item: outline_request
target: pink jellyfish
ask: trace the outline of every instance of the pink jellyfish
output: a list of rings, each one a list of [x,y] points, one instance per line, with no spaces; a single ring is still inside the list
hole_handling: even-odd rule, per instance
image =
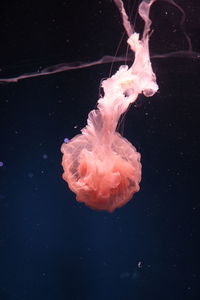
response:
[[[128,43],[135,56],[134,62],[130,68],[126,65],[121,66],[117,72],[111,77],[102,82],[102,87],[104,91],[104,96],[98,100],[97,109],[91,111],[88,116],[86,127],[81,130],[81,134],[77,135],[67,143],[63,143],[61,150],[63,154],[62,165],[64,170],[63,179],[67,182],[69,187],[76,195],[77,200],[96,210],[105,210],[112,213],[115,209],[124,205],[131,199],[134,193],[139,191],[139,185],[141,178],[141,170],[140,155],[129,141],[116,132],[116,128],[120,117],[128,108],[131,103],[135,102],[139,94],[142,93],[147,97],[152,96],[157,92],[158,88],[156,81],[156,77],[152,70],[149,53],[149,35],[151,22],[149,18],[149,11],[151,6],[156,0],[143,0],[139,7],[139,14],[145,22],[143,36],[139,40],[139,34],[135,32],[128,19],[122,0],[114,0],[121,13],[124,27],[128,35]]]

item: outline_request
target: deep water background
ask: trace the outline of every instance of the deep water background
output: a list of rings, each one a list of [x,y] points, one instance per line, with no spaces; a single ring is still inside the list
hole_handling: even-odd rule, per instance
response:
[[[88,112],[95,107],[99,94],[99,86],[101,79],[109,76],[111,64],[102,65],[86,69],[65,72],[54,75],[29,79],[10,84],[0,85],[0,159],[2,163],[0,169],[0,300],[103,300],[107,299],[122,300],[200,300],[199,285],[200,276],[199,251],[200,200],[199,195],[199,105],[200,87],[199,74],[200,60],[192,58],[178,58],[152,59],[153,67],[158,79],[159,91],[154,97],[147,99],[141,95],[126,115],[124,125],[124,136],[133,143],[142,156],[143,173],[140,192],[125,206],[112,213],[94,211],[76,202],[75,197],[61,177],[62,173],[60,147],[65,137],[70,138],[79,133],[81,128],[85,126]],[[61,1],[41,2],[20,0],[22,1],[2,1],[0,5],[0,77],[15,76],[59,63],[79,61],[93,61],[107,54],[114,55],[123,32],[120,16],[114,4],[109,0],[93,1]],[[180,13],[166,2],[159,1],[152,7],[153,33],[150,46],[151,54],[164,53],[186,49],[187,45],[179,27]],[[177,1],[187,15],[185,28],[192,39],[194,51],[200,50],[199,25],[200,4],[196,1]],[[118,54],[126,54],[126,42],[124,38]],[[142,24],[137,18],[136,29],[141,32]],[[126,7],[131,7],[131,1],[126,1]],[[114,64],[112,72],[116,71],[118,64]]]

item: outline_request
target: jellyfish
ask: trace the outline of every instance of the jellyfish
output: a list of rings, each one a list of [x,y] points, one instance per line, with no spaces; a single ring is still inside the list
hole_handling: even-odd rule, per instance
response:
[[[127,43],[136,56],[131,67],[124,65],[120,66],[116,73],[102,82],[102,87],[105,95],[99,99],[97,103],[97,108],[89,113],[86,126],[82,129],[80,134],[71,139],[68,143],[63,143],[61,149],[63,154],[62,161],[63,171],[63,179],[67,182],[69,187],[76,195],[77,201],[83,203],[93,209],[111,212],[124,205],[131,200],[134,194],[139,191],[139,186],[141,179],[141,168],[140,155],[135,148],[129,141],[116,131],[117,125],[121,115],[125,113],[130,105],[135,102],[139,94],[143,93],[147,97],[153,96],[157,92],[158,88],[156,81],[156,77],[152,69],[149,53],[149,37],[151,22],[149,18],[149,11],[151,6],[156,0],[146,1],[142,1],[139,7],[139,14],[145,23],[142,38],[139,38],[139,34],[135,32],[133,27],[129,21],[122,0],[114,0],[121,14],[124,27],[128,36]]]
[[[139,95],[143,93],[145,97],[152,97],[158,90],[158,86],[156,80],[156,76],[152,69],[149,51],[149,42],[151,25],[151,21],[149,17],[150,8],[156,0],[144,0],[139,4],[138,12],[144,23],[144,29],[142,35],[136,32],[129,20],[122,0],[113,0],[118,8],[122,18],[123,25],[128,37],[127,42],[134,55],[134,61],[131,57],[132,66],[124,65],[120,66],[116,73],[102,82],[101,84],[104,94],[97,102],[97,108],[93,110],[89,113],[86,126],[82,129],[80,134],[68,141],[67,137],[61,147],[62,156],[63,178],[67,183],[69,187],[76,195],[77,201],[83,203],[93,209],[111,212],[124,205],[131,200],[134,194],[140,190],[141,172],[142,167],[140,160],[141,156],[133,145],[124,137],[116,131],[120,118],[127,110],[131,104],[135,102]],[[40,68],[38,71],[24,74],[8,78],[0,78],[0,84],[15,83],[23,79],[45,76],[70,70],[84,68],[100,64],[111,62],[119,62],[124,61],[124,57],[114,57],[107,55],[93,62],[89,62],[63,63],[44,68]],[[180,26],[185,36],[188,46],[188,50],[175,51],[165,54],[154,55],[153,58],[177,57],[200,58],[200,53],[192,51],[191,40],[184,30],[185,14],[181,7],[172,0],[165,0],[173,5],[181,12],[182,16]],[[128,57],[127,61],[131,59]]]

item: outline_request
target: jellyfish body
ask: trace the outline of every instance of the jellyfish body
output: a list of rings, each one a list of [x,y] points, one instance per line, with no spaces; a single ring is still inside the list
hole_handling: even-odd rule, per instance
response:
[[[135,192],[139,191],[139,185],[141,178],[141,171],[140,154],[136,151],[135,147],[119,134],[115,131],[120,117],[137,98],[141,92],[148,97],[153,95],[158,89],[155,74],[153,73],[149,56],[149,32],[151,22],[149,18],[149,11],[150,7],[155,0],[149,2],[143,1],[140,5],[139,12],[145,23],[143,36],[140,41],[139,34],[134,32],[126,14],[121,0],[114,0],[121,11],[124,26],[129,36],[128,43],[135,54],[135,59],[131,67],[126,66],[121,66],[117,72],[112,77],[107,79],[102,82],[102,87],[104,91],[104,96],[98,100],[97,109],[89,113],[86,127],[81,130],[82,134],[76,136],[67,143],[64,143],[61,148],[63,154],[62,165],[64,170],[63,179],[68,183],[69,187],[76,195],[77,201],[82,202],[93,209],[104,210],[111,212],[127,203],[132,197]]]
[[[123,205],[131,199],[133,194],[139,190],[139,184],[141,177],[141,173],[140,154],[136,152],[136,149],[124,138],[119,134],[115,132],[110,135],[107,135],[108,143],[106,144],[101,143],[101,139],[92,139],[86,134],[79,135],[75,137],[67,144],[63,144],[61,149],[63,153],[63,160],[62,164],[64,169],[63,179],[67,181],[71,190],[76,193],[77,201],[82,202],[94,209],[101,210],[106,210],[110,212],[114,211],[115,208]]]

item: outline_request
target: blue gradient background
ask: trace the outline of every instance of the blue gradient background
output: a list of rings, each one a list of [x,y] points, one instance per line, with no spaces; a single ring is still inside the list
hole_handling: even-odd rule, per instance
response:
[[[98,98],[100,81],[109,75],[110,65],[103,65],[86,69],[66,72],[55,75],[30,79],[7,85],[0,85],[0,106],[1,110],[0,127],[0,159],[4,164],[0,170],[0,300],[101,300],[105,299],[122,300],[199,300],[199,222],[200,210],[199,187],[199,98],[200,92],[199,71],[200,61],[183,58],[152,59],[160,90],[154,97],[149,99],[140,96],[136,104],[132,106],[126,115],[124,126],[124,136],[134,144],[142,156],[143,174],[140,192],[124,207],[117,210],[112,214],[94,211],[75,201],[75,197],[61,177],[62,173],[60,147],[65,137],[72,138],[85,125],[88,112],[95,107]],[[118,12],[112,1],[65,1],[39,2],[22,0],[10,2],[2,1],[0,5],[0,37],[1,41],[0,54],[1,77],[17,75],[61,62],[86,61],[93,61],[107,54],[114,54],[123,30]],[[151,42],[151,54],[164,53],[186,47],[185,40],[179,29],[180,14],[168,4],[160,1],[152,8],[152,15],[154,32]],[[188,4],[177,0],[187,14],[186,28],[193,41],[194,50],[199,51],[199,19],[200,5],[193,1]],[[126,51],[125,39],[120,49],[120,54]],[[142,23],[138,22],[137,29],[141,30]]]

